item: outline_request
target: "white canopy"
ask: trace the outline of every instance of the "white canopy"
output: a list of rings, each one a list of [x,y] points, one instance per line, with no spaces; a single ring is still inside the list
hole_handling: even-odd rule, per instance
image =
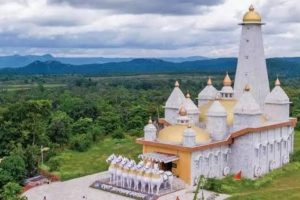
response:
[[[178,160],[179,158],[178,156],[171,154],[165,154],[161,153],[151,152],[152,153],[148,153],[140,154],[139,157],[140,159],[153,161],[156,162],[164,163],[168,163]]]

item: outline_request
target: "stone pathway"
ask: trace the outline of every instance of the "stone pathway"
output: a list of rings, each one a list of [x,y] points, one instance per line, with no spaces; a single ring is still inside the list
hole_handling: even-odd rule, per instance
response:
[[[24,193],[28,200],[43,200],[44,196],[46,196],[47,200],[108,200],[131,200],[128,198],[114,194],[91,188],[89,186],[95,181],[108,176],[107,172],[103,172],[95,174],[74,179],[68,181],[51,183],[51,184],[44,185],[33,188]],[[181,200],[192,200],[193,198],[192,188],[187,188],[161,197],[160,196],[159,200],[176,200],[177,195]],[[229,195],[220,195],[214,200],[221,200],[226,199]],[[207,191],[206,190],[204,194],[206,198],[212,196],[214,193]]]

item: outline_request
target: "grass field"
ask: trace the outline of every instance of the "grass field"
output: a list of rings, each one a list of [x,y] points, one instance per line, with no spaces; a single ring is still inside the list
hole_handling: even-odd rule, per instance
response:
[[[300,162],[293,162],[284,166],[283,168],[275,170],[267,175],[255,181],[250,180],[234,181],[229,177],[222,180],[222,187],[232,195],[229,199],[234,200],[296,200],[300,199]],[[141,153],[142,149],[140,145],[135,144],[135,138],[127,137],[126,139],[118,140],[107,138],[94,144],[87,152],[79,152],[68,150],[57,156],[61,163],[58,173],[60,174],[63,180],[65,180],[77,177],[102,171],[107,170],[107,165],[105,162],[106,157],[112,153],[125,155],[132,158],[136,158],[139,153]],[[300,132],[296,132],[295,137],[295,151],[300,151]]]
[[[59,159],[60,165],[58,172],[63,180],[69,179],[99,172],[107,170],[107,165],[105,161],[108,156],[113,153],[123,155],[128,157],[137,159],[137,157],[142,151],[142,147],[135,143],[135,138],[128,137],[121,140],[112,139],[110,138],[106,138],[94,144],[90,147],[88,151],[84,152],[80,152],[69,150],[65,151],[56,157]]]
[[[38,84],[10,84],[8,85],[0,85],[0,90],[5,91],[11,91],[26,90],[36,87],[38,87]],[[65,87],[67,85],[65,84],[59,84],[53,83],[49,83],[47,84],[43,84],[41,85],[45,88]]]

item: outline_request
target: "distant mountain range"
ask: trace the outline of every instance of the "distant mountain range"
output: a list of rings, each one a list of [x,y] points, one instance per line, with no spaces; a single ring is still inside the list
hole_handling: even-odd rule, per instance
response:
[[[192,61],[176,62],[171,62],[160,59],[134,59],[127,61],[112,62],[99,64],[84,64],[80,65],[66,64],[55,60],[41,61],[35,61],[23,67],[15,68],[5,68],[0,70],[0,74],[73,74],[93,74],[97,75],[136,74],[171,73],[205,73],[209,74],[220,73],[225,73],[227,70],[230,74],[236,70],[237,58],[218,58],[216,59],[204,59]],[[292,58],[273,58],[267,59],[269,74],[274,76],[277,74],[281,76],[300,76],[300,57],[294,57]]]
[[[33,62],[38,61],[43,61],[41,62],[50,61],[56,61],[61,62],[67,64],[77,65],[92,64],[100,64],[112,62],[121,62],[130,61],[136,58],[127,57],[129,58],[119,58],[91,57],[55,57],[50,54],[47,54],[43,55],[27,55],[23,56],[19,55],[4,56],[0,56],[0,68],[16,68],[25,66]],[[191,61],[207,59],[206,57],[197,56],[194,56],[190,57],[166,57],[158,58],[165,61],[174,62],[178,62]]]

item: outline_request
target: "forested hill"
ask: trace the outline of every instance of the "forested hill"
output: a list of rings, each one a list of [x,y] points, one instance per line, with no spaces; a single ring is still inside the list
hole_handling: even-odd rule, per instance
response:
[[[182,62],[180,63],[170,62],[158,59],[134,59],[130,61],[99,64],[76,65],[66,64],[56,61],[36,61],[24,67],[18,68],[7,68],[0,70],[0,74],[88,74],[103,75],[126,74],[142,74],[165,73],[224,73],[225,71],[234,72],[236,67],[237,62],[237,58],[220,58],[216,59],[212,59],[192,61]],[[269,73],[274,74],[278,74],[281,76],[300,76],[300,58],[269,58],[267,62]]]

